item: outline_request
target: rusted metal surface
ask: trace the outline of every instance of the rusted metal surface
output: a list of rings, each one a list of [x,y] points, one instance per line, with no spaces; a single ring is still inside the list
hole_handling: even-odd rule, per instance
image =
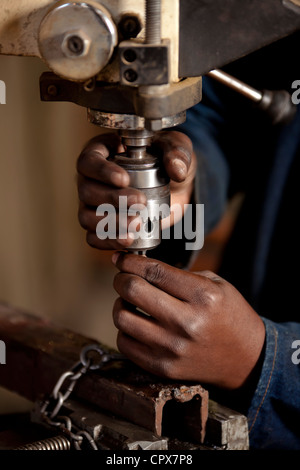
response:
[[[225,450],[249,450],[249,436],[247,418],[243,415],[211,400],[209,402],[209,413],[207,425],[206,439],[207,443],[213,444]]]
[[[168,383],[148,374],[128,361],[109,364],[100,371],[90,372],[79,381],[72,395],[89,403],[151,431],[160,437],[165,432],[173,434],[183,434],[187,441],[204,442],[208,412],[208,392],[199,385]],[[68,330],[60,328],[49,321],[0,304],[0,339],[6,343],[6,365],[0,366],[0,384],[10,390],[15,392],[32,401],[36,401],[40,396],[51,392],[60,375],[74,365],[78,360],[81,348],[96,341]]]
[[[157,437],[151,432],[129,422],[99,411],[92,407],[77,401],[68,400],[64,406],[64,412],[78,428],[89,433],[98,445],[99,450],[125,451],[123,450],[174,451],[217,450],[249,450],[249,442],[248,429],[246,417],[209,399],[209,415],[206,432],[206,438],[204,444],[189,442],[175,438]],[[68,435],[64,436],[57,427],[49,427],[42,418],[40,403],[36,402],[31,414],[7,415],[1,416],[0,423],[0,450],[17,450],[25,448],[29,450],[58,450],[51,447],[55,446],[63,450],[66,446]]]
[[[81,106],[108,113],[125,114],[133,114],[151,120],[151,119],[158,120],[173,116],[183,112],[201,101],[202,97],[202,82],[201,78],[194,78],[183,80],[179,83],[171,85],[163,94],[157,93],[150,94],[143,92],[143,88],[136,87],[114,86],[110,84],[97,83],[93,91],[87,91],[82,84],[62,79],[51,72],[44,72],[40,79],[40,92],[42,101],[68,101],[73,102]]]
[[[129,422],[97,410],[93,407],[80,403],[77,401],[68,400],[64,405],[64,412],[77,428],[87,432],[93,438],[97,445],[99,450],[168,450],[168,438],[156,436],[150,431]],[[31,421],[45,429],[45,424],[39,402],[36,402],[31,414]]]

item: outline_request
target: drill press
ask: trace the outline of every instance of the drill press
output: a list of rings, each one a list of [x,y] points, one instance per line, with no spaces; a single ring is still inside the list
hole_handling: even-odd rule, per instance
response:
[[[110,156],[114,161],[127,169],[133,186],[145,192],[148,202],[147,206],[148,216],[143,222],[144,236],[136,240],[130,250],[143,254],[160,243],[162,218],[168,215],[169,196],[168,181],[158,157],[147,153],[155,132],[178,125],[185,120],[185,111],[201,101],[202,89],[201,76],[208,74],[257,102],[277,119],[278,102],[285,100],[286,114],[290,114],[290,99],[277,95],[263,94],[222,73],[216,69],[300,29],[299,5],[296,0],[286,0],[282,2],[271,0],[246,2],[217,0],[210,2],[198,0],[28,0],[20,5],[19,0],[5,0],[0,4],[0,54],[34,56],[42,59],[51,71],[43,74],[40,81],[41,97],[43,101],[70,101],[87,108],[90,122],[120,132],[126,151],[124,155]],[[261,28],[252,28],[257,24],[261,24]],[[157,211],[155,207],[164,207]]]
[[[130,177],[130,186],[143,191],[147,198],[147,208],[139,214],[142,220],[139,230],[129,251],[145,255],[147,251],[158,246],[161,240],[161,220],[170,215],[170,199],[169,178],[165,172],[160,158],[148,152],[155,131],[176,126],[185,120],[185,110],[201,100],[201,78],[180,80],[178,76],[178,11],[167,18],[171,11],[171,0],[146,0],[146,2],[133,2],[137,8],[134,14],[125,13],[120,15],[120,6],[114,17],[103,4],[112,2],[77,2],[60,1],[49,10],[43,19],[39,31],[39,46],[42,57],[57,76],[46,74],[41,78],[42,99],[46,100],[51,96],[59,99],[58,95],[70,90],[70,79],[77,88],[77,93],[72,93],[73,100],[87,107],[89,121],[97,126],[118,131],[125,149],[123,154],[110,156],[110,160],[126,169]],[[162,39],[162,20],[164,16],[164,29],[172,29],[172,35],[166,32],[168,39]],[[67,83],[56,76],[66,78]]]

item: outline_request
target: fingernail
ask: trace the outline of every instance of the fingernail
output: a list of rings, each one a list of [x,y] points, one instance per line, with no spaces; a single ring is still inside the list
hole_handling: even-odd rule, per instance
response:
[[[112,256],[112,262],[115,266],[119,258],[120,254],[119,252],[115,252]]]
[[[174,167],[177,173],[179,173],[180,176],[185,177],[187,173],[187,168],[185,164],[182,160],[178,159],[174,159],[172,163],[173,163],[173,167]]]

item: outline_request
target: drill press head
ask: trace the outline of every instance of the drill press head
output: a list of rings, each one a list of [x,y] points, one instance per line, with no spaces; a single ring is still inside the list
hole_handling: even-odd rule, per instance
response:
[[[128,171],[131,186],[144,192],[147,198],[147,206],[140,214],[142,221],[130,251],[143,254],[159,245],[161,240],[161,221],[170,214],[170,196],[169,181],[160,158],[148,152],[154,133],[163,129],[173,127],[185,121],[186,109],[201,101],[201,78],[179,79],[178,63],[179,59],[179,0],[133,0],[120,2],[116,5],[106,0],[66,1],[61,0],[53,5],[42,20],[39,32],[39,46],[42,57],[54,74],[45,73],[41,78],[41,99],[72,101],[87,108],[89,121],[103,128],[114,129],[120,133],[125,149],[124,154],[111,156],[112,160]]]

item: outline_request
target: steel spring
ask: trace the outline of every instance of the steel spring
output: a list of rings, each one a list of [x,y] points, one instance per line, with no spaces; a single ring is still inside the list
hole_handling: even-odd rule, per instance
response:
[[[70,450],[71,444],[69,440],[64,436],[57,436],[55,437],[49,438],[39,441],[32,443],[27,444],[16,449],[14,450]]]

